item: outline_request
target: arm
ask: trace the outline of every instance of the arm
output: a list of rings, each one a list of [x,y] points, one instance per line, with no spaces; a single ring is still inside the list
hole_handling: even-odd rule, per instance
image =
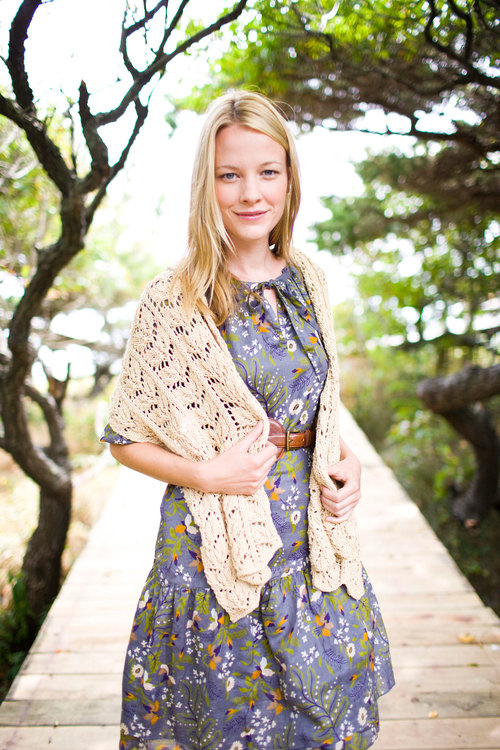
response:
[[[361,478],[361,465],[358,458],[341,438],[340,443],[340,461],[328,467],[328,472],[332,479],[339,484],[339,489],[333,490],[323,487],[321,491],[321,499],[324,507],[331,515],[331,523],[339,523],[347,520],[352,513],[361,498],[360,482]]]
[[[179,456],[157,445],[150,443],[110,444],[110,451],[114,458],[126,466],[140,472],[167,483],[199,490],[205,492],[248,495],[254,494],[264,483],[275,460],[278,449],[269,442],[262,451],[255,453],[248,453],[249,449],[262,432],[263,424],[259,423],[241,440],[229,449],[212,459],[205,461],[194,461]]]

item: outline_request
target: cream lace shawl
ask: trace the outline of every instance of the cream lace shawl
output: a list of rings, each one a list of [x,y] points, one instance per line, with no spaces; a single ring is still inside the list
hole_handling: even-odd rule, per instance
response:
[[[267,420],[264,411],[238,374],[229,351],[213,321],[196,312],[190,321],[183,314],[179,289],[173,285],[168,270],[147,285],[140,301],[117,385],[111,402],[109,423],[114,430],[132,441],[154,443],[191,460],[204,461],[227,449],[240,439],[261,419],[266,427],[255,449],[263,448],[267,438]],[[236,621],[258,607],[262,585],[270,579],[269,561],[282,543],[272,521],[269,500],[263,488],[252,496],[213,495],[185,487],[185,499],[202,538],[201,555],[207,580],[224,610]],[[323,591],[333,591],[343,583],[352,597],[359,598],[364,594],[356,523],[353,517],[341,524],[332,524],[321,504],[319,487],[333,484],[325,468],[339,458],[338,409],[339,405],[337,360],[332,320],[324,274],[303,253],[295,252],[293,261],[303,274],[330,363],[330,367],[319,404],[316,442],[311,473],[308,529],[313,585]]]

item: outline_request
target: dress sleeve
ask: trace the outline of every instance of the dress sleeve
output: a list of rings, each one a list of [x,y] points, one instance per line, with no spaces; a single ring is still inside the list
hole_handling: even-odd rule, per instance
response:
[[[113,430],[109,424],[107,424],[99,441],[102,442],[125,445],[135,442],[122,436]]]

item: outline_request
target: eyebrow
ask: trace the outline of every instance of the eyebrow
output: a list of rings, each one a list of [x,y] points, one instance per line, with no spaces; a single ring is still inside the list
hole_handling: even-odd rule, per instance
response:
[[[259,165],[259,169],[260,168],[272,165],[283,165],[284,162],[277,160],[270,160]],[[227,164],[217,165],[216,163],[215,168],[218,169],[231,169],[235,170],[239,168],[239,167],[232,165]]]

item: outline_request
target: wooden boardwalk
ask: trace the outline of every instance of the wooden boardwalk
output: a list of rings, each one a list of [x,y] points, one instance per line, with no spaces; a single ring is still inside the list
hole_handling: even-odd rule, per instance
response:
[[[500,620],[483,605],[419,513],[348,414],[343,413],[342,435],[358,454],[364,464],[363,499],[359,512],[365,563],[381,603],[392,646],[397,682],[397,687],[381,700],[381,733],[374,750],[500,750]],[[151,562],[162,485],[123,469],[115,492],[92,532],[87,546],[76,562],[0,712],[0,750],[117,750],[122,662],[135,605]]]

